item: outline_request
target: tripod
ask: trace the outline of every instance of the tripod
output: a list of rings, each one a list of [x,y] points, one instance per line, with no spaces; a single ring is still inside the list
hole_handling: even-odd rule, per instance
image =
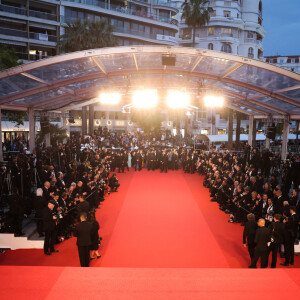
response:
[[[7,199],[8,196],[12,195],[13,191],[13,186],[12,182],[11,175],[10,171],[6,171],[4,174],[4,176],[1,187],[1,192],[0,207],[0,211],[3,212],[5,207],[7,203],[4,202],[4,199]]]

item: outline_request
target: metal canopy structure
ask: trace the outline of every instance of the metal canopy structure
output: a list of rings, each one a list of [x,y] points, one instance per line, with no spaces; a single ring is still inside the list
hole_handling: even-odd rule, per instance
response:
[[[300,119],[300,75],[273,65],[252,59],[224,53],[200,49],[162,46],[136,46],[132,47],[123,47],[105,48],[71,53],[53,57],[26,64],[0,72],[0,105],[2,109],[21,110],[29,109],[46,111],[57,110],[66,111],[95,102],[100,91],[107,90],[113,90],[126,94],[135,87],[176,88],[182,87],[193,94],[199,94],[199,90],[214,90],[222,93],[225,97],[227,106],[231,108],[245,113],[256,118],[265,118],[274,117],[288,119]],[[176,56],[175,66],[162,66],[162,55]]]

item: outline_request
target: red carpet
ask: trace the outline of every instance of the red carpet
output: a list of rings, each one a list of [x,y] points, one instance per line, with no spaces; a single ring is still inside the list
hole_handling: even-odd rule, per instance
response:
[[[228,224],[228,216],[219,210],[217,204],[209,202],[208,190],[202,186],[202,178],[196,174],[185,174],[181,171],[170,171],[166,174],[144,170],[140,172],[131,171],[125,174],[118,174],[121,185],[120,191],[107,197],[103,204],[101,209],[97,210],[97,218],[100,222],[100,235],[104,238],[100,250],[102,259],[92,261],[91,267],[104,267],[149,268],[234,268],[247,267],[249,263],[248,253],[242,244],[242,227],[238,224]],[[43,250],[26,250],[8,251],[0,256],[0,265],[55,266],[79,266],[79,260],[76,245],[76,240],[73,238],[58,245],[57,248],[60,252],[49,257],[43,255]],[[299,257],[296,257],[295,268],[300,266]]]
[[[129,268],[81,268],[59,267],[2,267],[0,269],[0,280],[1,284],[0,295],[1,299],[89,299],[114,299],[127,300],[132,299],[155,300],[166,299],[170,300],[177,299],[207,299],[238,300],[242,299],[249,300],[256,299],[275,300],[285,298],[297,298],[300,292],[299,269],[284,270],[280,269],[259,269],[255,270],[243,269],[167,269],[161,268],[157,269]]]

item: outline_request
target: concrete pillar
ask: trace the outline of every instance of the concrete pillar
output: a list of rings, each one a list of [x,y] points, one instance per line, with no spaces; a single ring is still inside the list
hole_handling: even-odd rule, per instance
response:
[[[286,159],[287,153],[288,134],[289,132],[289,120],[287,119],[285,119],[284,122],[283,130],[282,145],[281,159],[284,160]]]
[[[233,142],[233,111],[231,110],[229,110],[228,119],[228,149],[231,150],[232,150]]]
[[[237,118],[235,119],[237,119],[236,132],[235,150],[239,150],[240,146],[240,132],[241,120],[241,116],[239,112],[236,113]]]
[[[265,145],[265,149],[270,149],[270,139],[268,138],[266,138]]]
[[[249,123],[248,138],[248,143],[252,148],[253,138],[253,128],[254,120],[254,116],[249,116]]]
[[[256,148],[256,126],[257,120],[255,119],[253,120],[253,124],[252,139],[252,147],[255,148]]]
[[[89,107],[89,134],[91,137],[94,133],[94,104],[90,104]]]
[[[2,125],[1,110],[1,106],[0,109],[0,160],[2,163],[3,159],[3,155],[2,140]]]
[[[88,107],[84,106],[82,108],[82,136],[86,135],[87,133],[87,108]]]
[[[35,123],[34,114],[34,110],[33,108],[29,108],[28,110],[29,126],[29,147],[30,153],[33,153],[35,146]]]

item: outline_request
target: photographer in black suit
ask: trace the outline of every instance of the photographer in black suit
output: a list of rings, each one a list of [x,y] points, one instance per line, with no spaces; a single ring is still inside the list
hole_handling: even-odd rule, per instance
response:
[[[57,216],[54,215],[53,210],[55,206],[55,204],[54,200],[52,200],[48,202],[48,206],[44,208],[43,213],[43,228],[45,233],[44,248],[44,254],[46,255],[50,255],[54,252],[58,252],[60,251],[54,249],[54,245],[56,238],[56,228]]]
[[[89,267],[90,255],[90,247],[92,243],[92,237],[91,239],[92,229],[92,224],[89,222],[87,222],[87,215],[84,211],[80,214],[80,218],[81,222],[76,226],[74,233],[74,236],[77,237],[77,243],[79,256],[81,267]]]

